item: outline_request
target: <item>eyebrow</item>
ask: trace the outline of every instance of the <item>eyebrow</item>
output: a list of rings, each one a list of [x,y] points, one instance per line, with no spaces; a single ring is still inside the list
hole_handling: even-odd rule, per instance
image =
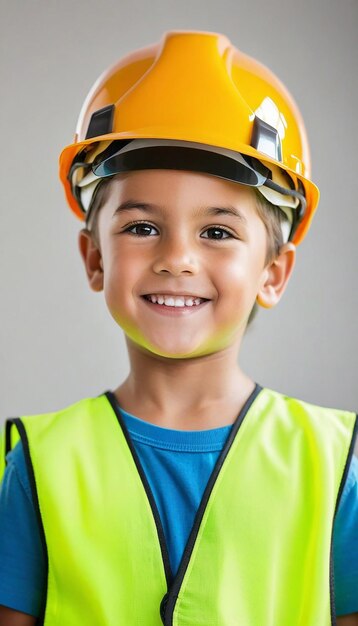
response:
[[[148,213],[163,213],[163,209],[159,206],[151,203],[147,203],[134,200],[127,200],[119,205],[113,213],[113,217],[117,216],[117,215],[127,211],[138,209]],[[247,225],[247,219],[238,209],[230,205],[223,207],[205,207],[207,208],[201,207],[195,214],[195,216],[220,215],[230,215],[235,217],[244,224]]]

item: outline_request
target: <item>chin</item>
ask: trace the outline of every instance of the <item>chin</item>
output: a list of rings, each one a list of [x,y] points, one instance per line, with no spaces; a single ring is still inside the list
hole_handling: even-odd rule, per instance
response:
[[[176,347],[171,348],[155,347],[151,347],[150,350],[152,353],[164,358],[175,359],[192,358],[196,356],[199,356],[198,351],[185,349],[181,349],[181,350]]]
[[[206,353],[198,347],[188,346],[179,346],[177,342],[175,344],[171,343],[170,345],[163,345],[163,343],[157,344],[146,342],[140,342],[131,340],[133,344],[144,351],[151,354],[152,356],[156,356],[168,359],[188,359],[203,355]]]

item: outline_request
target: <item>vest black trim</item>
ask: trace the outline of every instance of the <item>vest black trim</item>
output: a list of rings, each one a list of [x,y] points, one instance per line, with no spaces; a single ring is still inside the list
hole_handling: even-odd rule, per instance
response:
[[[255,387],[253,391],[242,408],[236,419],[230,432],[227,440],[218,458],[205,490],[195,518],[193,526],[191,531],[172,587],[169,591],[168,599],[166,604],[163,622],[164,626],[172,626],[173,614],[178,594],[184,578],[185,574],[197,536],[202,519],[206,509],[209,498],[220,471],[240,427],[243,422],[250,407],[263,388],[256,382]]]
[[[107,397],[122,429],[136,465],[150,504],[156,525],[163,559],[168,589],[162,600],[160,607],[160,614],[164,626],[172,626],[174,610],[179,591],[185,575],[203,516],[212,490],[229,451],[240,427],[250,407],[263,388],[257,382],[254,389],[236,419],[215,466],[206,487],[201,501],[176,575],[174,577],[171,570],[168,550],[162,525],[156,503],[143,469],[121,415],[120,408],[112,391],[107,391],[103,394]],[[11,450],[11,427],[16,426],[23,446],[26,465],[43,548],[47,575],[43,598],[44,602],[38,624],[40,626],[44,625],[47,600],[48,572],[48,553],[43,523],[41,515],[34,471],[31,459],[27,434],[24,426],[20,418],[12,418],[7,420],[5,437],[6,453]],[[334,596],[333,542],[333,535],[334,523],[354,452],[354,448],[358,433],[358,414],[357,414],[347,457],[338,492],[332,526],[330,553],[330,591],[331,625],[337,626]]]
[[[186,571],[197,536],[202,519],[205,512],[210,495],[217,478],[238,431],[250,407],[255,399],[263,388],[257,382],[253,391],[242,408],[234,423],[227,440],[219,456],[206,487],[194,520],[193,526],[190,532],[179,566],[177,573],[174,578],[170,565],[168,550],[160,518],[151,489],[147,480],[145,474],[123,421],[117,401],[114,395],[110,390],[105,393],[117,416],[131,451],[150,503],[155,521],[157,526],[157,530],[164,562],[168,591],[163,598],[160,607],[160,614],[164,626],[171,626],[172,624],[174,610],[179,591]]]
[[[45,587],[43,590],[43,597],[41,611],[36,624],[38,626],[43,626],[44,623],[47,600],[48,574],[48,552],[43,523],[41,515],[35,477],[29,449],[29,444],[27,434],[24,426],[20,418],[13,418],[7,421],[9,425],[7,432],[8,439],[7,444],[11,447],[11,440],[10,435],[11,427],[14,426],[17,428],[23,447],[25,460],[32,496],[35,511],[38,522],[39,534],[44,554],[45,570]]]
[[[110,403],[125,437],[135,463],[147,496],[149,501],[156,525],[161,549],[167,584],[170,587],[173,576],[170,565],[169,556],[164,533],[158,509],[148,481],[132,442],[131,438],[122,418],[117,401],[113,392],[111,391],[106,391],[105,394]]]

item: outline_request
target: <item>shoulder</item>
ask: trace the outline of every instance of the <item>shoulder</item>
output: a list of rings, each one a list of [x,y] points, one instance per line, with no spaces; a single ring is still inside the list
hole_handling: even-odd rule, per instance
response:
[[[358,420],[357,414],[355,411],[313,403],[306,400],[264,387],[263,389],[265,400],[276,408],[285,410],[291,415],[296,417],[303,426],[305,422],[305,417],[314,419],[320,426],[323,419],[325,424],[329,424],[336,425],[341,424],[352,430]]]
[[[87,397],[76,401],[64,407],[52,411],[35,414],[27,414],[7,421],[11,423],[11,432],[13,428],[21,438],[24,448],[27,448],[27,441],[29,437],[54,437],[68,430],[76,431],[76,427],[82,426],[87,420],[95,417],[110,404],[106,396],[108,392],[104,392],[99,395],[94,397]],[[15,439],[17,441],[18,435]]]
[[[278,400],[286,404],[290,404],[300,406],[303,408],[319,410],[326,412],[331,412],[346,413],[352,415],[356,415],[356,412],[346,409],[336,407],[328,406],[325,404],[320,404],[315,402],[311,402],[302,398],[297,398],[299,397],[289,395],[283,392],[264,387],[265,391],[273,397]]]
[[[10,454],[7,460],[10,464],[22,467],[26,466],[30,473],[31,483],[33,478],[32,473],[37,463],[46,463],[58,461],[59,457],[64,458],[67,450],[72,450],[73,444],[85,446],[85,441],[95,441],[103,428],[103,423],[112,425],[113,420],[113,411],[106,391],[97,396],[84,398],[57,410],[47,413],[31,414],[23,415],[15,419],[7,420],[11,430],[11,440],[14,446],[16,441],[20,439],[22,443],[22,449]],[[9,438],[9,429],[6,434]]]
[[[336,432],[339,437],[344,431],[344,436],[351,435],[355,436],[355,426],[357,426],[357,416],[356,412],[340,408],[332,407],[315,403],[268,388],[264,387],[259,397],[261,396],[263,408],[268,408],[279,418],[292,420],[301,429],[305,429],[306,426],[312,426],[319,432],[330,432],[333,436]]]

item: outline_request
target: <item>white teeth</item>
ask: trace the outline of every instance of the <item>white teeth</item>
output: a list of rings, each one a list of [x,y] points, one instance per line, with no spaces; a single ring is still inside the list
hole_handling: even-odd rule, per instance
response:
[[[190,296],[189,297],[183,296],[176,296],[178,297],[171,296],[150,294],[146,297],[153,303],[157,303],[163,305],[174,307],[195,306],[200,305],[203,300],[199,297],[195,298]]]

